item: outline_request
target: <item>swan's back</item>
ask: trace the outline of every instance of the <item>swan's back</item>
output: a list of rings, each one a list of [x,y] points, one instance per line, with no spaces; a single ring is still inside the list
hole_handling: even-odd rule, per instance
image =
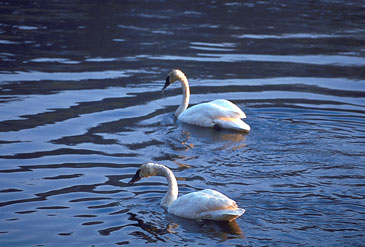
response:
[[[193,219],[206,219],[222,221],[231,221],[243,214],[246,210],[238,208],[236,202],[219,192],[210,189],[206,189],[201,191],[190,193],[180,197],[171,204],[168,209],[169,213],[182,217]]]
[[[226,117],[246,118],[246,116],[244,112],[236,105],[231,102],[231,101],[223,99],[219,99],[210,102],[208,103],[214,104],[223,108],[224,108],[225,113],[229,116]]]

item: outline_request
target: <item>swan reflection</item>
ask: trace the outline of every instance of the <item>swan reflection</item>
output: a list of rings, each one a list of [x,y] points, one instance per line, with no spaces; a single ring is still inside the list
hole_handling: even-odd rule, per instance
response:
[[[220,242],[224,242],[230,239],[243,239],[245,238],[244,234],[242,230],[235,220],[230,222],[221,222],[206,220],[200,221],[196,221],[188,220],[171,215],[169,215],[169,221],[172,222],[168,224],[167,228],[170,233],[178,235],[180,232],[196,234],[197,233],[204,235],[205,237],[214,238]]]
[[[133,213],[127,213],[131,216],[128,219],[134,223],[129,225],[139,228],[139,230],[135,230],[129,234],[140,237],[148,242],[155,242],[159,241],[164,242],[171,238],[166,235],[172,234],[178,237],[184,243],[190,241],[183,237],[186,233],[199,234],[206,238],[215,239],[220,243],[233,239],[244,239],[245,236],[242,230],[235,220],[230,222],[219,222],[206,220],[202,221],[189,220],[171,215],[172,214],[166,216],[167,222],[164,223],[160,222],[160,227],[157,223],[146,222],[137,215]]]
[[[246,134],[239,133],[226,130],[218,131],[211,129],[204,128],[181,123],[180,126],[182,130],[183,141],[180,142],[185,148],[186,151],[194,148],[198,144],[202,142],[211,143],[216,145],[215,149],[219,150],[223,150],[227,149],[236,150],[242,149],[246,147]],[[198,141],[199,143],[194,143]],[[197,141],[194,140],[197,139]]]

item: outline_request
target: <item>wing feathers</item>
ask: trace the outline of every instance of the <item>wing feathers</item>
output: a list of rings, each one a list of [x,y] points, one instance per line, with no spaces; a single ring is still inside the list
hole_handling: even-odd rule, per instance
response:
[[[222,108],[222,110],[228,115],[227,117],[246,118],[246,116],[244,112],[237,106],[231,102],[227,100],[222,99],[218,99],[211,102],[210,103]]]
[[[244,209],[238,208],[236,202],[219,192],[212,190],[207,189],[201,191],[190,193],[180,197],[171,204],[168,209],[169,212],[178,216],[193,219],[208,219],[226,221],[230,221],[238,217],[244,213]]]

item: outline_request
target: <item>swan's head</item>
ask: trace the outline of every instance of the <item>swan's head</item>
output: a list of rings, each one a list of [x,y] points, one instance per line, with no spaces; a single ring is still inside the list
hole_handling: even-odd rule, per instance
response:
[[[143,178],[147,177],[154,176],[158,175],[158,169],[163,165],[161,165],[154,163],[146,163],[140,166],[140,167],[135,174],[133,178],[129,181],[129,185],[131,185]]]
[[[186,78],[185,74],[182,71],[178,69],[174,69],[169,72],[167,77],[166,80],[165,84],[162,90],[163,90],[169,86],[169,85],[178,80],[180,80],[180,81],[184,78]]]

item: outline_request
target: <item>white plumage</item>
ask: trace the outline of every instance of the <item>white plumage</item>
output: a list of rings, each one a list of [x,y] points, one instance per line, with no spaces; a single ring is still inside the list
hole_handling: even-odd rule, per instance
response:
[[[243,214],[246,210],[238,208],[236,202],[232,200],[220,192],[209,189],[204,190],[190,193],[178,198],[168,207],[168,212],[181,217],[193,219],[206,219],[220,221],[231,221]]]
[[[182,71],[175,69],[170,71],[167,77],[164,89],[176,80],[180,81],[183,89],[183,99],[181,104],[175,112],[175,116],[181,121],[190,124],[206,127],[210,127],[228,129],[247,132],[250,131],[250,126],[241,120],[246,117],[245,113],[237,106],[228,100],[221,99],[195,105],[187,109],[189,102],[190,94],[190,90],[187,78]]]
[[[144,177],[154,176],[158,175],[165,176],[168,182],[168,190],[161,202],[161,205],[167,209],[169,213],[182,217],[192,219],[205,219],[219,221],[231,221],[242,215],[245,211],[245,210],[237,206],[236,202],[219,192],[214,190],[208,189],[196,192],[189,193],[178,198],[178,188],[175,176],[173,174],[170,169],[162,165],[154,163],[146,163],[141,166],[129,183],[132,184]]]

